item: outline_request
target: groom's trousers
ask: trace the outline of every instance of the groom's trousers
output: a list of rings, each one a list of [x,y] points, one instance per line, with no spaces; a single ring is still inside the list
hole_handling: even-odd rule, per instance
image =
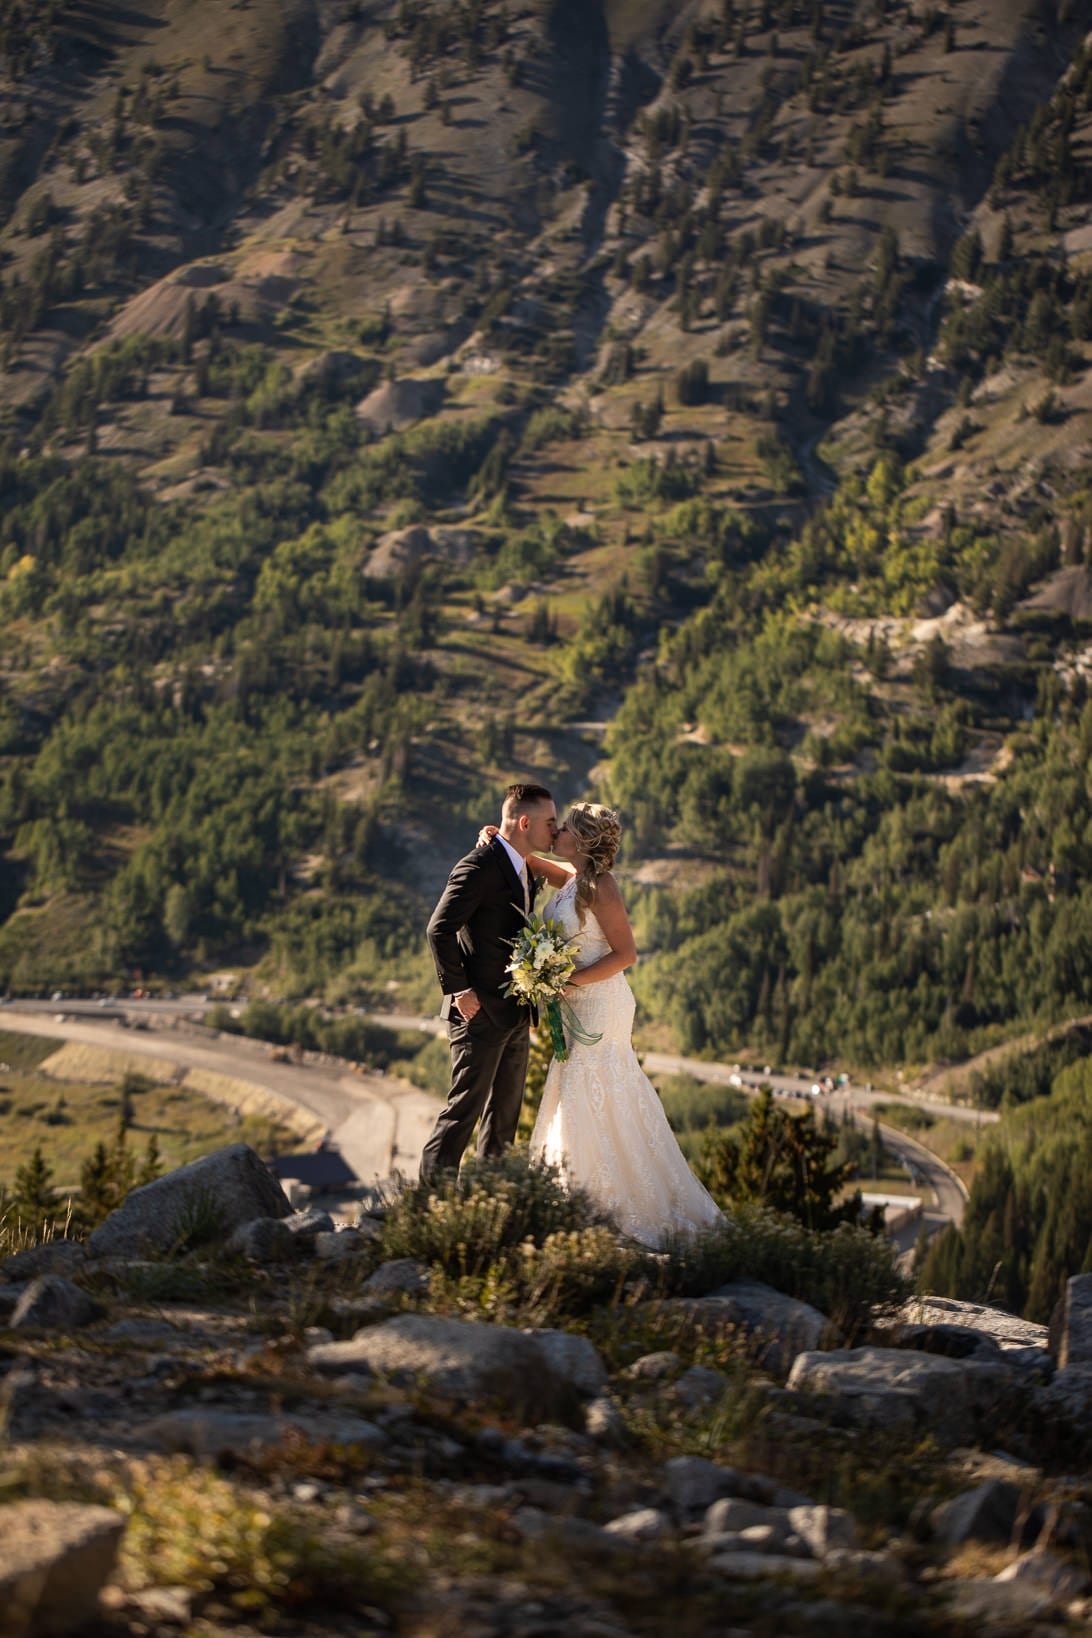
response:
[[[485,1158],[501,1155],[514,1139],[523,1098],[529,1055],[529,1017],[524,1010],[517,1024],[505,1029],[487,1018],[483,1009],[468,1023],[453,1011],[448,1021],[453,1076],[447,1102],[421,1155],[420,1178],[430,1183],[439,1171],[458,1168],[476,1123],[480,1123],[476,1153]]]

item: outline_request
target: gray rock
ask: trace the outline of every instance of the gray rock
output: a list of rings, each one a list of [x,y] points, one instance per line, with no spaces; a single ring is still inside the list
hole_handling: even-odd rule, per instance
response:
[[[1001,1348],[993,1338],[968,1326],[948,1324],[904,1324],[898,1327],[895,1339],[895,1346],[957,1359],[972,1358],[1000,1360],[1003,1356]]]
[[[533,1507],[520,1507],[513,1516],[510,1522],[524,1540],[537,1541],[553,1537],[580,1550],[596,1549],[612,1554],[632,1551],[638,1543],[632,1538],[615,1533],[584,1519],[554,1515]]]
[[[725,1373],[715,1369],[695,1365],[686,1370],[672,1385],[669,1391],[671,1396],[689,1408],[696,1409],[709,1405],[721,1397],[730,1386],[730,1379]]]
[[[101,1305],[80,1288],[59,1276],[45,1275],[31,1281],[16,1306],[9,1323],[12,1329],[29,1328],[72,1330],[94,1323],[103,1313]]]
[[[397,1295],[413,1296],[426,1294],[429,1290],[430,1278],[428,1266],[414,1259],[404,1258],[383,1262],[361,1286],[361,1296],[382,1299]]]
[[[546,1358],[550,1369],[563,1380],[569,1383],[585,1396],[595,1396],[602,1393],[607,1383],[607,1373],[602,1360],[593,1345],[584,1337],[554,1329],[526,1329],[525,1334],[533,1337]]]
[[[1039,1588],[1019,1583],[999,1583],[992,1579],[967,1579],[948,1582],[944,1588],[948,1596],[950,1613],[960,1622],[973,1623],[986,1633],[1024,1631],[1023,1624],[1050,1611],[1053,1600]]]
[[[580,1385],[596,1376],[605,1381],[605,1371],[590,1341],[572,1338],[580,1347],[563,1351],[554,1348],[552,1353],[540,1345],[537,1335],[506,1327],[425,1315],[403,1314],[363,1330],[348,1342],[327,1344],[308,1350],[308,1361],[319,1371],[367,1370],[399,1379],[420,1378],[442,1394],[469,1400],[497,1400],[546,1421],[568,1409],[575,1394],[586,1391]]]
[[[283,1220],[284,1226],[299,1242],[305,1245],[312,1243],[317,1234],[334,1232],[335,1224],[328,1212],[315,1207],[296,1212]]]
[[[0,1323],[6,1323],[7,1316],[13,1313],[26,1288],[23,1284],[0,1286]]]
[[[856,1426],[930,1431],[939,1437],[959,1439],[981,1422],[984,1426],[1013,1393],[1014,1375],[1001,1363],[974,1359],[960,1360],[903,1349],[862,1348],[827,1352],[808,1352],[797,1357],[789,1377],[788,1388],[836,1397],[840,1413]]]
[[[1003,1350],[1032,1346],[1045,1350],[1048,1342],[1048,1327],[1024,1320],[1003,1311],[978,1304],[930,1295],[909,1299],[900,1316],[907,1324],[952,1325],[967,1327],[993,1340]]]
[[[368,1242],[367,1238],[354,1229],[347,1228],[334,1232],[318,1232],[312,1240],[315,1256],[321,1261],[335,1263],[352,1260],[359,1256],[364,1250]]]
[[[103,1507],[35,1500],[13,1502],[3,1508],[4,1550],[0,1562],[0,1623],[5,1638],[26,1638],[67,1633],[89,1623],[97,1615],[99,1593],[113,1571],[125,1523],[123,1515]]]
[[[947,1545],[955,1546],[970,1540],[1007,1543],[1013,1538],[1022,1497],[1017,1485],[994,1479],[978,1485],[937,1506],[929,1517],[935,1538]]]
[[[755,1343],[757,1361],[765,1369],[778,1376],[785,1376],[799,1353],[836,1342],[840,1339],[828,1318],[810,1305],[785,1295],[758,1281],[735,1280],[702,1298],[671,1299],[660,1306],[669,1312],[684,1312],[692,1322],[708,1330],[735,1326],[744,1331]]]
[[[1045,1549],[1035,1548],[1023,1554],[1002,1570],[994,1579],[997,1584],[1015,1583],[1036,1589],[1048,1597],[1052,1603],[1079,1596],[1089,1587],[1088,1574],[1072,1562],[1061,1558]]]
[[[1092,1366],[1075,1364],[1059,1368],[1050,1380],[1036,1387],[1033,1394],[1033,1409],[1037,1422],[1041,1425],[1063,1424],[1082,1431],[1092,1426]]]
[[[712,1503],[705,1512],[702,1526],[704,1535],[711,1537],[729,1534],[738,1535],[752,1527],[772,1528],[784,1538],[791,1528],[788,1515],[782,1510],[736,1497],[724,1497]]]
[[[824,1567],[830,1571],[847,1574],[888,1585],[902,1582],[905,1578],[904,1567],[893,1553],[879,1551],[853,1550],[845,1548],[837,1548],[830,1551],[824,1559]]]
[[[260,1217],[285,1217],[291,1209],[283,1190],[252,1149],[240,1143],[218,1150],[132,1191],[123,1202],[90,1237],[89,1246],[96,1257],[128,1257],[167,1251],[193,1238],[221,1238],[239,1225]]]
[[[25,1282],[41,1275],[70,1275],[88,1262],[87,1246],[78,1240],[56,1239],[15,1253],[0,1262],[0,1278],[6,1281]]]
[[[722,1467],[702,1457],[681,1456],[669,1459],[663,1470],[664,1487],[677,1513],[685,1520],[705,1511],[721,1497],[738,1495],[743,1476],[734,1469]]]
[[[663,1511],[653,1508],[642,1508],[620,1516],[610,1521],[605,1527],[606,1531],[612,1534],[639,1541],[659,1539],[670,1531],[670,1521]]]
[[[242,1257],[249,1261],[261,1264],[282,1262],[292,1257],[298,1244],[283,1219],[261,1216],[238,1226],[228,1238],[225,1249],[231,1255]]]
[[[366,1241],[374,1244],[383,1238],[384,1230],[383,1222],[368,1214],[361,1214],[351,1227]]]
[[[859,1543],[856,1524],[851,1515],[844,1510],[823,1505],[809,1504],[792,1507],[787,1514],[791,1530],[801,1538],[816,1558],[825,1559],[836,1549],[856,1549]]]
[[[1049,1349],[1060,1368],[1076,1365],[1092,1365],[1092,1274],[1082,1274],[1068,1278],[1063,1295],[1051,1319],[1049,1334]]]
[[[166,1320],[136,1317],[121,1320],[110,1326],[101,1333],[103,1339],[116,1340],[129,1340],[139,1343],[160,1344],[171,1341],[182,1340],[178,1326]]]
[[[190,1408],[169,1412],[133,1428],[133,1438],[161,1450],[187,1453],[206,1461],[281,1446],[289,1436],[321,1441],[334,1440],[341,1445],[358,1445],[375,1450],[387,1445],[387,1436],[371,1422],[356,1417],[319,1415],[307,1418],[298,1414],[287,1416],[235,1412],[211,1407],[206,1409]]]
[[[1054,1373],[1055,1363],[1051,1355],[1046,1351],[1034,1346],[1007,1347],[1002,1350],[1002,1356],[1005,1364],[1011,1368],[1023,1371],[1044,1381],[1048,1381]]]
[[[663,1350],[641,1356],[630,1364],[623,1373],[626,1377],[638,1380],[661,1381],[677,1375],[683,1368],[683,1361],[677,1353],[671,1351]]]
[[[608,1444],[621,1444],[628,1438],[628,1432],[624,1417],[618,1405],[609,1397],[601,1396],[591,1400],[585,1408],[585,1430],[589,1437],[599,1443]]]

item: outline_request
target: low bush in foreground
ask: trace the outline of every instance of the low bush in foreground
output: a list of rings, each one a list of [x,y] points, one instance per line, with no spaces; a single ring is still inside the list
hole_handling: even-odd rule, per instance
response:
[[[750,1205],[732,1210],[715,1229],[695,1237],[677,1237],[658,1254],[622,1241],[583,1191],[566,1188],[557,1169],[533,1163],[522,1148],[492,1162],[472,1161],[434,1187],[413,1184],[394,1200],[384,1231],[383,1256],[419,1258],[437,1270],[432,1293],[438,1305],[508,1323],[563,1324],[611,1305],[658,1297],[706,1295],[734,1277],[757,1280],[820,1308],[849,1338],[860,1334],[909,1295],[910,1286],[897,1270],[893,1245],[862,1228],[844,1223],[829,1233],[811,1230],[794,1218]]]
[[[897,1270],[895,1247],[887,1240],[857,1226],[843,1224],[828,1233],[808,1229],[796,1219],[761,1208],[741,1207],[726,1216],[723,1224],[693,1239],[679,1238],[669,1247],[668,1278],[673,1294],[699,1296],[734,1278],[758,1280],[816,1307],[833,1321],[848,1339],[859,1335],[910,1295],[911,1285]]]

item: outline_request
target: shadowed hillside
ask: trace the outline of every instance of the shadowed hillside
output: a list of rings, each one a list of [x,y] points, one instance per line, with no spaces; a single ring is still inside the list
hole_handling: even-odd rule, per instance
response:
[[[275,993],[368,1001],[395,978],[413,1002],[429,995],[416,935],[427,899],[516,771],[548,776],[564,797],[592,786],[621,805],[649,1028],[696,1050],[891,1064],[956,1058],[1061,1020],[1087,1003],[1088,714],[1090,200],[1088,4],[1023,0],[584,4],[188,4],[22,6],[3,0],[0,152],[0,511],[0,984],[14,990],[194,977],[225,965]]]

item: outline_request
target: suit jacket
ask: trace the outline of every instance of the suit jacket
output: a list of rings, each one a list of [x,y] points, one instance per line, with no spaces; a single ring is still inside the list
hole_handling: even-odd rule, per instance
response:
[[[523,927],[522,887],[504,847],[495,839],[462,858],[453,868],[446,887],[428,923],[427,935],[444,997],[441,1015],[448,1018],[454,994],[473,987],[481,1002],[483,1011],[497,1028],[508,1030],[530,1016],[525,1005],[500,993],[507,980],[505,969],[512,955],[512,942]],[[529,881],[532,907],[536,890],[533,878]]]

